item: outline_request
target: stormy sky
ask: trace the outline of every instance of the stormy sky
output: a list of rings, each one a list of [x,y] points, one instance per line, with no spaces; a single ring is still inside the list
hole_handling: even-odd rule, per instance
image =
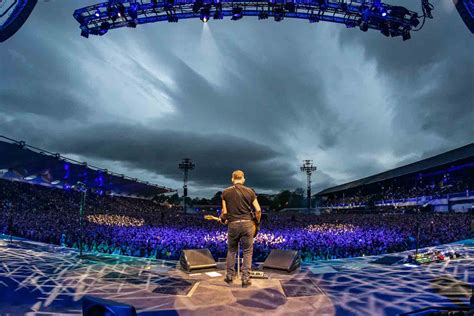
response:
[[[375,31],[364,32],[339,25],[286,19],[282,23],[246,17],[239,21],[210,21],[205,25],[199,19],[168,23],[158,23],[111,31],[103,37],[81,38],[77,22],[71,17],[74,9],[96,1],[57,1],[40,2],[24,27],[11,39],[0,45],[0,134],[25,141],[33,145],[134,177],[175,188],[181,187],[182,175],[176,166],[183,157],[191,157],[197,166],[190,176],[190,195],[207,197],[227,185],[233,169],[244,169],[249,184],[261,192],[273,192],[305,186],[305,176],[298,171],[302,159],[312,159],[318,168],[313,180],[314,191],[376,173],[473,142],[474,138],[474,38],[462,22],[450,0],[435,1],[434,20],[428,20],[423,30],[412,34],[412,39],[403,43],[400,38],[387,38]],[[404,4],[419,11],[419,1],[393,0],[391,4]]]

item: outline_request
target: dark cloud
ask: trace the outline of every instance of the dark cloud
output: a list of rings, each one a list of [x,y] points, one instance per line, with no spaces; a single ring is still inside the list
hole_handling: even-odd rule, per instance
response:
[[[26,113],[44,116],[61,120],[66,119],[80,119],[84,117],[88,114],[89,110],[86,106],[76,99],[76,96],[70,94],[66,91],[44,86],[36,87],[30,84],[27,89],[17,91],[11,90],[3,90],[0,87],[0,109],[5,113],[11,114]],[[41,97],[37,97],[44,94],[48,96],[47,98]]]
[[[398,153],[406,152],[410,134],[431,134],[437,136],[437,144],[430,144],[428,151],[463,145],[474,138],[474,125],[470,124],[474,118],[474,62],[472,34],[468,31],[452,4],[435,3],[434,19],[426,21],[424,28],[418,32],[413,32],[412,39],[406,42],[385,38],[378,33],[341,32],[339,40],[342,46],[363,46],[366,58],[375,62],[381,78],[385,78],[392,89],[390,97],[393,107],[394,118],[393,122],[394,128],[402,130],[402,134],[407,136],[405,140],[393,143]],[[410,1],[403,1],[399,4],[414,6]]]
[[[236,169],[241,169],[245,171],[250,183],[261,189],[271,189],[296,186],[298,182],[291,178],[295,175],[284,159],[288,157],[263,144],[256,143],[242,138],[221,134],[205,134],[166,130],[151,129],[144,126],[117,124],[102,124],[90,126],[85,129],[76,129],[62,135],[57,140],[52,134],[50,138],[54,143],[52,146],[63,152],[83,155],[122,163],[131,168],[145,169],[152,173],[156,173],[171,179],[182,180],[182,175],[177,166],[181,159],[185,157],[192,157],[197,167],[192,173],[192,180],[195,185],[202,186],[222,186],[229,183],[230,174]]]
[[[226,184],[233,169],[240,168],[247,172],[249,183],[260,189],[276,191],[305,186],[305,176],[299,172],[300,159],[313,159],[318,167],[313,183],[316,190],[376,173],[423,157],[429,153],[464,145],[474,139],[473,111],[474,41],[456,12],[440,5],[434,13],[435,18],[407,42],[382,36],[376,32],[364,33],[328,23],[311,24],[288,19],[281,23],[246,18],[239,22],[217,21],[203,25],[199,20],[150,24],[133,29],[113,30],[103,37],[81,38],[72,14],[75,8],[95,1],[77,1],[40,3],[21,31],[0,48],[0,132],[49,150],[62,152],[99,162],[101,167],[119,166],[129,174],[175,186],[182,180],[176,163],[185,156],[193,158],[197,166],[191,177],[196,193],[209,195]],[[413,5],[413,1],[401,0],[399,4]]]

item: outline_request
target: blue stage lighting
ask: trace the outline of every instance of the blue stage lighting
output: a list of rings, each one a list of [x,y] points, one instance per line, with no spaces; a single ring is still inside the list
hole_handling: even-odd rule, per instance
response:
[[[107,33],[110,28],[110,23],[106,22],[103,22],[100,26],[99,35],[101,36]]]
[[[136,20],[138,17],[138,4],[136,3],[132,3],[128,9],[128,13],[130,17],[134,20]]]
[[[207,7],[201,8],[200,14],[200,18],[203,23],[207,23],[210,17],[210,11],[209,7],[205,6]]]
[[[344,24],[348,27],[359,26],[362,31],[373,29],[381,31],[385,36],[402,36],[405,30],[411,30],[420,24],[419,17],[415,12],[400,6],[394,6],[383,3],[379,0],[355,0],[351,1],[333,0],[317,0],[306,2],[291,0],[268,0],[267,4],[248,2],[242,3],[217,0],[185,0],[185,2],[172,0],[149,0],[145,1],[129,0],[112,0],[76,10],[74,16],[81,26],[81,35],[85,37],[89,35],[103,35],[109,30],[124,27],[135,27],[140,24],[162,21],[177,22],[179,18],[199,18],[206,23],[210,18],[221,19],[226,15],[230,15],[232,20],[240,20],[244,15],[257,16],[259,20],[268,19],[269,16],[274,16],[275,21],[281,21],[285,18],[299,18],[308,19],[310,23],[322,21]],[[361,22],[356,20],[360,17]]]
[[[243,16],[242,11],[243,13],[243,8],[239,7],[234,7],[232,10],[232,16],[231,20],[238,20],[242,18]]]
[[[124,6],[120,3],[117,4],[118,12],[118,16],[123,18],[124,17],[126,16],[126,10]]]

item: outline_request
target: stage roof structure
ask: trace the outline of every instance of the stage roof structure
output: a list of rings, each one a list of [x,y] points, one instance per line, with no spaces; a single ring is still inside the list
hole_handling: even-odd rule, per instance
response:
[[[378,31],[388,37],[401,37],[404,41],[411,38],[410,32],[420,30],[425,23],[426,18],[433,18],[432,12],[433,7],[428,0],[421,0],[422,12],[418,13],[401,6],[390,5],[379,0],[247,0],[139,0],[111,0],[76,9],[73,15],[80,25],[81,35],[87,38],[91,35],[105,35],[109,30],[121,28],[135,28],[139,25],[158,22],[168,22],[175,23],[183,19],[199,18],[204,24],[212,20],[222,20],[227,17],[234,21],[239,20],[246,16],[258,17],[259,21],[271,18],[276,22],[280,22],[288,18],[307,20],[311,23],[324,22],[338,23],[350,28],[358,28],[365,33],[370,29]]]
[[[0,135],[0,178],[12,180],[17,180],[37,184],[45,185],[58,188],[69,189],[80,182],[85,184],[90,189],[100,194],[109,194],[138,197],[143,198],[151,198],[159,194],[175,192],[176,190],[136,179],[104,169],[90,165],[85,162],[81,162],[65,157],[58,153],[54,153],[31,146],[22,141],[19,141]]]
[[[416,162],[390,170],[371,176],[347,183],[326,189],[316,194],[316,196],[322,196],[347,190],[371,184],[404,176],[419,173],[431,169],[451,164],[460,161],[472,158],[474,159],[474,143],[470,144],[417,162]]]

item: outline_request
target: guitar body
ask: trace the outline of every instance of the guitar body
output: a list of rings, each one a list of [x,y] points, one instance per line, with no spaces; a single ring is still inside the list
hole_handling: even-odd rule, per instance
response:
[[[256,218],[255,216],[253,219],[253,220],[255,227],[255,232],[253,238],[255,238],[258,234],[260,230],[261,220],[259,223]]]

